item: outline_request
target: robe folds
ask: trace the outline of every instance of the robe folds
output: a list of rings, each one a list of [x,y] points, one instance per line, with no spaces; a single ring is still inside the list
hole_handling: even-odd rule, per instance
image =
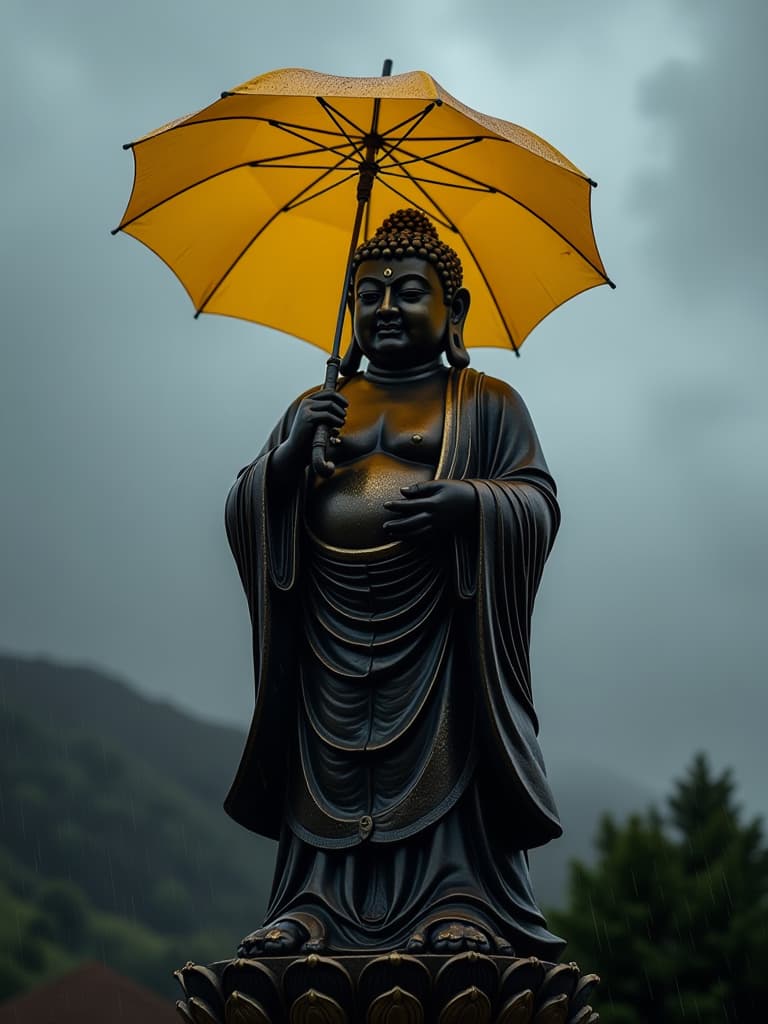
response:
[[[540,751],[530,683],[529,640],[534,597],[559,524],[556,493],[527,410],[517,393],[504,383],[466,368],[447,377],[442,447],[435,478],[469,481],[477,493],[475,529],[417,545],[397,542],[361,551],[333,548],[314,538],[304,524],[305,482],[278,500],[270,486],[270,455],[289,434],[299,399],[284,414],[257,459],[240,473],[227,500],[225,525],[251,612],[256,689],[253,720],[238,772],[225,802],[226,811],[243,826],[281,841],[268,918],[315,916],[334,950],[394,949],[433,920],[465,920],[510,941],[518,954],[555,959],[564,943],[546,930],[529,885],[526,851],[562,834]]]

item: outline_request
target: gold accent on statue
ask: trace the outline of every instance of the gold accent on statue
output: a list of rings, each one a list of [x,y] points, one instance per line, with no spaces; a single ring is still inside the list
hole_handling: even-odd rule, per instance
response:
[[[424,1009],[420,1000],[406,990],[396,986],[375,998],[370,1005],[366,1018],[366,1024],[424,1024]]]
[[[234,991],[227,1000],[225,1012],[225,1018],[226,1024],[274,1024],[273,1020],[259,1002],[239,991]]]
[[[290,1008],[290,1024],[350,1024],[347,1015],[344,1010],[336,1000],[314,989],[310,990],[297,998]]]
[[[527,990],[514,996],[506,1002],[499,1013],[496,1024],[530,1024],[534,1003],[532,990]]]
[[[295,959],[277,956],[256,960],[231,961],[221,970],[192,971],[185,980],[194,981],[197,991],[194,996],[185,989],[186,1000],[177,1002],[178,1013],[185,1024],[300,1024],[491,1024],[583,1024],[597,1024],[599,1016],[587,1002],[600,978],[593,974],[580,978],[574,966],[543,964],[534,958],[490,957],[471,951],[462,954],[422,958],[395,951],[365,959],[361,971],[359,955],[332,958],[314,955]],[[552,985],[572,988],[571,981],[576,981],[574,994],[563,991],[553,996]],[[182,970],[176,974],[184,988],[185,975]],[[231,993],[224,1004],[221,989]],[[491,1017],[489,1007],[499,1007]]]
[[[441,1012],[439,1018],[439,1024],[490,1024],[491,1018],[491,1003],[486,994],[474,985],[451,998]]]

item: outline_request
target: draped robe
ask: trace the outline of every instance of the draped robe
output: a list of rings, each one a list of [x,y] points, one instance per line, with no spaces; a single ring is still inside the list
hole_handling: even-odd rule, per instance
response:
[[[531,697],[529,642],[533,601],[559,522],[556,493],[527,410],[513,388],[467,368],[447,378],[442,448],[435,479],[468,480],[478,496],[473,530],[416,546],[398,542],[362,551],[331,548],[311,536],[304,524],[305,480],[278,501],[270,484],[270,454],[288,437],[299,399],[288,409],[255,461],[241,472],[227,499],[226,528],[251,611],[256,689],[253,721],[237,775],[225,803],[226,811],[243,826],[281,841],[268,918],[316,918],[334,950],[393,949],[435,920],[463,920],[511,942],[517,954],[556,959],[564,943],[547,930],[530,889],[526,851],[562,834],[537,738],[538,724]]]

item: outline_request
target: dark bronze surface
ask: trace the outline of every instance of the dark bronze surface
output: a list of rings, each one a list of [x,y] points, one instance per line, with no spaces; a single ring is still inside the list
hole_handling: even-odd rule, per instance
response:
[[[563,981],[557,966],[536,960],[491,956],[471,952],[453,956],[390,954],[384,956],[288,957],[225,961],[205,970],[190,964],[176,974],[184,996],[176,1005],[183,1020],[209,1024],[414,1024],[597,1024],[598,1015],[578,994],[593,990],[599,981],[596,975],[587,975],[580,979],[577,965],[565,965],[574,981],[575,994],[556,991]]]
[[[539,747],[531,691],[528,643],[533,599],[560,520],[555,489],[524,403],[509,385],[468,369],[462,334],[471,301],[455,267],[447,286],[442,262],[390,250],[380,259],[363,247],[351,296],[356,334],[339,392],[321,388],[297,399],[276,426],[259,456],[240,473],[227,501],[227,530],[254,622],[256,706],[246,749],[225,806],[237,822],[281,842],[267,919],[241,946],[242,955],[375,952],[511,954],[555,960],[565,944],[547,930],[530,887],[526,851],[561,834]],[[488,1018],[489,983],[472,982],[457,990],[447,977],[442,1020]],[[542,983],[531,968],[520,989],[513,974],[501,982],[508,1020],[524,1017],[524,993]],[[333,475],[314,475],[310,469],[313,433],[323,424],[332,434]],[[407,1016],[416,1010],[402,993],[377,992],[377,1020]],[[295,1012],[331,1020],[346,1003],[338,990]],[[567,970],[549,996],[551,1020],[573,992]]]

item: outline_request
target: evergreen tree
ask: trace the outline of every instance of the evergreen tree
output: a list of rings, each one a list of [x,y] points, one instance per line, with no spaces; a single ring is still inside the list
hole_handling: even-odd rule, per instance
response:
[[[666,817],[653,808],[619,826],[609,815],[603,819],[596,840],[598,860],[591,869],[576,861],[571,867],[570,905],[566,911],[550,915],[556,930],[569,939],[568,955],[584,968],[602,975],[600,1016],[604,1024],[747,1024],[768,1019],[768,854],[760,818],[744,824],[734,799],[735,785],[730,771],[714,776],[705,755],[698,754],[668,800]]]

